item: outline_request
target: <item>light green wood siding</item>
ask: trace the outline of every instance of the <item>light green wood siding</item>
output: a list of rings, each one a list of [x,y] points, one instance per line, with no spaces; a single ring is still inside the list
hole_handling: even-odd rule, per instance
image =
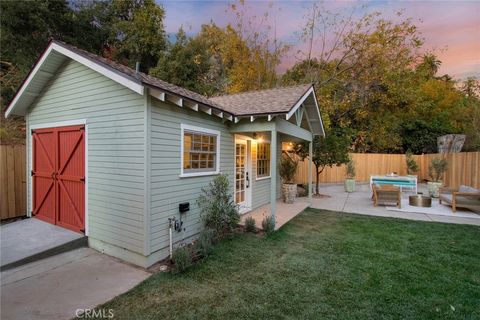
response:
[[[168,218],[179,217],[178,204],[184,202],[190,202],[190,211],[182,215],[184,232],[174,232],[174,242],[194,236],[201,230],[200,212],[196,202],[201,192],[215,176],[208,176],[180,178],[181,163],[181,124],[185,124],[220,131],[220,171],[228,175],[232,184],[233,192],[234,149],[234,136],[229,132],[227,124],[224,124],[220,118],[173,105],[156,99],[152,99],[151,118],[151,134],[150,138],[151,146],[151,202],[150,245],[152,253],[168,247],[169,241]]]
[[[144,129],[145,107],[144,98],[121,85],[76,62],[69,60],[60,70],[30,109],[28,116],[28,125],[39,125],[47,123],[86,119],[88,127],[88,223],[89,237],[99,240],[139,253],[144,254],[144,184],[145,176],[144,167],[145,163],[144,158],[145,136]]]
[[[270,178],[265,178],[257,181],[257,142],[254,140],[252,140],[252,174],[253,178],[252,183],[252,210],[269,203],[270,197],[270,185],[271,181]]]

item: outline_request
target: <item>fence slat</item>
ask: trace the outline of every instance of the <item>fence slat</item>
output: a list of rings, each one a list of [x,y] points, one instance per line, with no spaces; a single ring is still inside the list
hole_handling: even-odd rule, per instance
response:
[[[26,215],[26,172],[25,145],[0,145],[0,219],[4,219],[22,216]]]
[[[444,182],[447,187],[454,188],[458,188],[461,184],[471,186],[476,188],[480,188],[480,152],[461,152],[463,153],[434,154],[414,155],[413,157],[420,169],[417,173],[419,181],[424,181],[429,179],[428,169],[431,160],[437,157],[446,157],[448,164],[448,169],[444,178]],[[395,172],[400,175],[407,175],[406,158],[404,154],[364,154],[352,153],[351,157],[355,164],[356,170],[356,175],[355,179],[360,182],[368,182],[371,175],[383,175],[389,173]],[[346,167],[343,165],[339,167],[326,167],[319,177],[320,182],[325,183],[339,183],[344,181],[346,174]],[[300,161],[296,176],[296,183],[306,183],[308,180],[308,163]],[[316,177],[315,170],[313,170],[313,181],[316,182]]]

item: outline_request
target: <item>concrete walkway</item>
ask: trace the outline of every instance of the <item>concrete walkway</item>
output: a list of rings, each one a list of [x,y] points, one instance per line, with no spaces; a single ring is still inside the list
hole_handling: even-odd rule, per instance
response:
[[[318,198],[314,197],[312,203],[312,208],[323,209],[342,212],[351,213],[374,216],[390,217],[423,221],[431,221],[449,223],[461,224],[480,225],[480,215],[475,214],[467,210],[458,210],[456,214],[446,215],[419,213],[415,213],[387,210],[385,206],[374,207],[371,198],[371,192],[368,184],[357,184],[356,191],[352,193],[345,193],[343,185],[324,184],[320,185],[320,193],[331,197],[326,197]],[[418,184],[418,191],[427,194],[426,184]],[[413,193],[403,192],[401,198],[406,199]],[[458,216],[460,212],[465,212],[464,216]],[[465,217],[467,215],[472,217]]]
[[[2,267],[10,265],[28,258],[83,238],[83,234],[78,233],[50,224],[35,218],[29,218],[5,224],[0,226],[1,250],[1,261],[0,266]]]
[[[108,301],[116,296],[129,290],[148,277],[149,273],[142,269],[126,264],[88,248],[82,248],[64,253],[1,272],[1,319],[70,319],[75,317],[77,310],[90,309]],[[115,310],[103,310],[104,314],[108,316],[111,311],[115,316]]]

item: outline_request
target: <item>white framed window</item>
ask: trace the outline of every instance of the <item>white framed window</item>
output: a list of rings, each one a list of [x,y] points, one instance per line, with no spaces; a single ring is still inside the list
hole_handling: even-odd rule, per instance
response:
[[[257,174],[256,179],[269,178],[270,176],[270,143],[268,142],[257,142]]]
[[[207,175],[218,174],[220,170],[220,132],[215,130],[208,129],[189,125],[181,124],[181,177],[200,176]]]

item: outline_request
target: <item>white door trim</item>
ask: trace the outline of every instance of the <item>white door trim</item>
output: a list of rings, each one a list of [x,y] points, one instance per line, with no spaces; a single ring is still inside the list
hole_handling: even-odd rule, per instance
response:
[[[239,213],[243,214],[252,210],[252,189],[253,185],[252,174],[252,163],[251,140],[239,137],[235,137],[234,166],[234,198],[236,195],[236,154],[236,144],[239,143],[245,144],[246,148],[246,168],[245,170],[248,177],[248,181],[246,181],[245,194],[245,201],[239,205]]]
[[[27,154],[27,168],[28,166],[27,175],[29,183],[28,185],[29,199],[27,212],[27,216],[31,218],[32,217],[33,203],[33,183],[31,174],[32,166],[32,145],[33,147],[31,130],[48,128],[69,126],[78,125],[84,125],[85,131],[85,235],[88,236],[89,234],[89,222],[88,199],[88,187],[89,183],[88,166],[88,127],[86,119],[81,119],[77,120],[73,120],[67,121],[46,123],[42,124],[30,125],[27,132],[27,143],[28,147]]]

